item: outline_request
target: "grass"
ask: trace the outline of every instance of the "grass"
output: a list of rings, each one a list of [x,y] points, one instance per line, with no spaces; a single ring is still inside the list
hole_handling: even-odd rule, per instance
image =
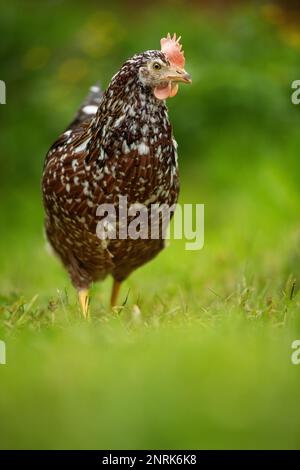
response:
[[[28,303],[18,297],[6,311],[4,323],[10,333],[6,335],[8,364],[1,367],[1,448],[8,448],[279,448],[299,447],[299,415],[298,410],[299,370],[290,363],[291,342],[299,333],[299,301],[291,297],[293,289],[289,286],[277,302],[264,304],[264,294],[244,284],[238,292],[230,298],[214,300],[210,308],[197,309],[187,298],[183,304],[175,297],[171,302],[160,292],[164,299],[152,300],[140,311],[129,306],[116,315],[99,308],[88,325],[80,318],[77,307],[64,294],[43,307],[33,297]]]
[[[162,9],[159,18],[154,6],[125,13],[121,5],[104,12],[91,3],[84,10],[78,2],[72,3],[72,15],[67,1],[55,6],[35,4],[35,16],[23,8],[20,0],[17,5],[7,5],[0,20],[4,32],[0,52],[5,68],[8,96],[6,106],[0,108],[2,140],[1,144],[0,233],[0,340],[6,341],[7,365],[0,365],[0,448],[142,448],[196,448],[299,448],[300,436],[299,386],[300,367],[291,364],[292,342],[300,338],[299,295],[300,264],[299,185],[299,110],[290,104],[290,83],[297,78],[299,45],[290,44],[291,36],[266,19],[266,10],[260,8],[231,11],[220,16],[180,6]],[[124,283],[120,299],[124,306],[113,313],[108,308],[111,279],[92,287],[91,318],[87,324],[81,317],[75,293],[63,269],[56,259],[47,254],[42,231],[43,215],[39,185],[42,168],[42,156],[69,119],[93,79],[101,78],[105,84],[124,58],[137,51],[149,48],[171,25],[182,34],[194,80],[193,87],[180,90],[177,99],[170,102],[170,112],[180,150],[181,203],[205,203],[205,246],[200,252],[184,250],[184,241],[174,241],[159,257],[136,272]]]
[[[299,386],[299,371],[289,363],[290,336],[262,325],[251,328],[237,311],[231,315],[225,312],[220,316],[217,328],[200,321],[184,322],[172,319],[164,325],[150,321],[137,325],[129,324],[122,318],[105,316],[89,325],[74,319],[43,331],[38,335],[30,331],[9,342],[9,365],[1,371],[1,422],[6,424],[1,433],[1,447],[34,448],[206,448],[297,448],[299,441],[298,392]]]

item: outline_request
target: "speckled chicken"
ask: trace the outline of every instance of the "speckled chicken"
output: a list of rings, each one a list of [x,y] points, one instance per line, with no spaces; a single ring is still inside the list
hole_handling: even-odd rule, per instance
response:
[[[79,295],[79,299],[84,316],[88,318],[89,310],[88,289],[92,283],[111,275],[114,279],[110,303],[115,306],[121,282],[127,278],[131,272],[157,255],[164,247],[162,232],[157,239],[146,238],[104,239],[97,234],[97,208],[103,204],[113,204],[118,218],[120,197],[126,197],[128,205],[141,204],[148,208],[153,204],[164,204],[173,205],[178,200],[179,188],[176,143],[174,139],[165,101],[169,97],[175,96],[178,90],[178,82],[191,83],[191,78],[184,68],[185,58],[178,38],[169,35],[161,40],[161,50],[151,50],[134,56],[125,62],[119,71],[112,79],[106,91],[102,93],[98,84],[92,87],[90,93],[68,128],[51,147],[46,157],[42,182],[43,199],[46,215],[45,224],[47,239],[69,273],[71,280]]]

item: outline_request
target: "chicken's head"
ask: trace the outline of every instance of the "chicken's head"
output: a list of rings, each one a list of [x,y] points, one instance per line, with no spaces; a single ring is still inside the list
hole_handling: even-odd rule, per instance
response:
[[[153,51],[149,59],[140,69],[140,79],[148,86],[152,86],[154,95],[158,99],[163,100],[169,97],[173,97],[177,94],[179,82],[188,83],[192,83],[191,76],[184,70],[185,60],[180,41],[180,37],[176,40],[176,33],[172,38],[168,32],[167,38],[161,38],[161,51]]]

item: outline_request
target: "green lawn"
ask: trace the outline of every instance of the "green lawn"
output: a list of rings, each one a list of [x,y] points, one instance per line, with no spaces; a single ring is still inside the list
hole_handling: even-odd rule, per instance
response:
[[[10,5],[4,8],[1,20],[6,31],[3,53],[8,94],[7,105],[0,107],[1,132],[0,247],[0,339],[6,341],[7,365],[0,365],[0,448],[161,448],[300,448],[300,367],[291,363],[291,343],[300,337],[300,280],[299,109],[290,103],[290,83],[297,78],[299,49],[267,20],[263,9],[241,10],[220,18],[181,6],[175,11],[163,10],[159,17],[152,6],[141,12],[141,22],[119,7],[104,14],[92,2],[86,10],[76,2],[71,16],[68,1],[57,7],[48,4],[48,16],[41,7],[35,6],[35,23],[30,11],[22,13],[22,0],[18,9]],[[100,77],[105,85],[125,57],[139,50],[155,46],[168,28],[182,33],[188,68],[194,79],[193,87],[183,88],[170,104],[170,113],[179,146],[181,174],[181,203],[205,203],[205,245],[201,251],[185,251],[184,241],[175,241],[155,260],[134,273],[124,284],[120,298],[125,305],[114,313],[108,309],[111,279],[92,287],[91,322],[82,319],[74,290],[58,261],[46,253],[43,235],[43,213],[39,186],[44,154],[61,129],[65,127],[91,82]],[[105,42],[105,25],[119,33],[101,54],[81,38],[94,37]],[[69,58],[83,60],[88,72],[70,82],[63,72],[70,67]],[[42,32],[44,52],[34,50]],[[135,41],[131,33],[133,24],[136,28]],[[52,16],[54,7],[62,17]]]

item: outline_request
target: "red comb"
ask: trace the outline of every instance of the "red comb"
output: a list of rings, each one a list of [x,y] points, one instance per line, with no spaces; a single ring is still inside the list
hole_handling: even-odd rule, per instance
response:
[[[171,64],[177,67],[184,68],[185,60],[184,53],[185,52],[181,50],[182,46],[180,43],[180,36],[177,40],[176,38],[176,34],[175,32],[172,38],[169,33],[168,33],[166,38],[162,38],[160,42],[161,44],[161,50],[167,57]]]

